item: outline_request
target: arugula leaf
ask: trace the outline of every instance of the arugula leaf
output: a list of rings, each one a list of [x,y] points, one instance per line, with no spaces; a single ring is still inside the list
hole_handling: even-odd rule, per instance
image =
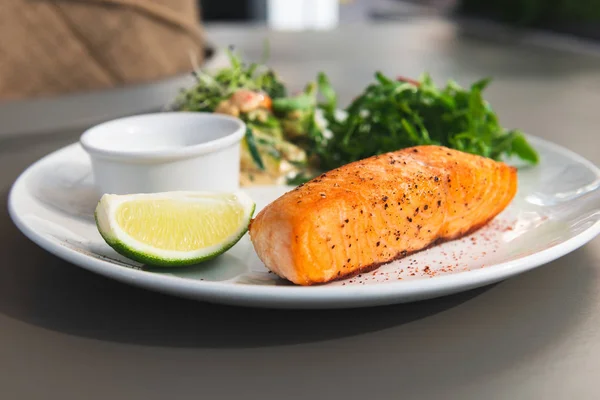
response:
[[[245,140],[248,146],[249,151],[252,158],[255,163],[261,170],[265,170],[265,167],[259,152],[257,146],[253,132],[249,127],[246,127]]]
[[[330,114],[334,114],[337,106],[337,96],[329,81],[328,77],[322,72],[318,74],[317,81],[318,89],[325,99],[325,102],[318,105],[325,111]]]
[[[273,111],[280,113],[284,113],[296,110],[304,110],[314,108],[315,104],[315,100],[313,96],[304,93],[294,97],[288,97],[273,99]]]
[[[466,89],[450,79],[443,88],[438,88],[428,73],[423,73],[417,82],[407,78],[392,79],[377,71],[374,80],[345,110],[347,118],[340,122],[333,116],[327,103],[318,106],[324,110],[332,135],[316,152],[320,158],[320,164],[323,169],[332,169],[351,162],[378,154],[418,145],[437,144],[499,160],[504,156],[515,155],[533,165],[539,161],[538,154],[519,131],[506,131],[499,123],[496,115],[484,98],[482,92],[492,82],[490,78],[479,80]],[[325,81],[324,75],[318,80]]]
[[[492,79],[489,77],[487,77],[476,82],[471,85],[471,91],[476,90],[480,92],[481,92],[490,84]]]
[[[316,98],[316,87],[313,83],[309,83],[303,92],[293,97],[286,97],[273,99],[272,109],[277,113],[285,113],[298,110],[302,111],[305,110],[315,109],[317,103]]]
[[[536,165],[539,161],[539,155],[535,150],[526,140],[523,134],[518,131],[513,138],[511,152],[519,157],[524,160],[529,162]]]

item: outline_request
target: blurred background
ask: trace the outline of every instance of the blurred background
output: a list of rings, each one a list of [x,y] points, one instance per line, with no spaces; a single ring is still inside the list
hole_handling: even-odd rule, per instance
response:
[[[473,79],[492,74],[500,80],[512,70],[520,72],[516,80],[529,79],[531,84],[550,74],[572,80],[571,73],[596,67],[597,43],[600,38],[600,0],[177,0],[2,0],[0,15],[0,136],[82,129],[92,124],[115,117],[161,109],[184,87],[190,83],[192,69],[196,67],[215,68],[227,62],[222,50],[231,45],[238,47],[250,59],[260,59],[265,38],[272,44],[270,63],[277,67],[290,85],[300,87],[320,68],[330,73],[344,100],[348,100],[369,81],[375,69],[413,76],[426,69],[441,78]],[[414,46],[420,46],[418,54],[410,54]]]

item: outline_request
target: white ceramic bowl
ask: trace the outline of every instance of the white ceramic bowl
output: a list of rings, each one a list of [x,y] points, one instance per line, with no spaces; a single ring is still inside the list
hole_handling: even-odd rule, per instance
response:
[[[237,118],[219,114],[194,112],[162,112],[122,118],[103,123],[93,127],[84,132],[80,139],[81,145],[90,156],[95,182],[100,192],[114,194],[149,193],[185,190],[227,192],[239,189],[240,142],[245,132],[245,124]]]

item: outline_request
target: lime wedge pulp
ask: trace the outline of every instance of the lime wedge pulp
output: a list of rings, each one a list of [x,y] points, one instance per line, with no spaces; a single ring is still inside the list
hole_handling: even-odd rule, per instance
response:
[[[96,225],[103,239],[117,252],[131,259],[151,266],[182,266],[196,264],[213,258],[223,253],[237,243],[246,232],[255,209],[255,204],[249,196],[241,192],[223,194],[203,192],[164,192],[166,193],[119,195],[104,194],[97,206],[95,213]]]

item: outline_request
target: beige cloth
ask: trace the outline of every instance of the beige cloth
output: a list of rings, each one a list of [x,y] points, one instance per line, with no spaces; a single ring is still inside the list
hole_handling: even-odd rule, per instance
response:
[[[0,100],[32,98],[109,88],[148,82],[192,71],[192,59],[200,64],[203,60],[203,37],[199,21],[197,0],[0,0]]]

